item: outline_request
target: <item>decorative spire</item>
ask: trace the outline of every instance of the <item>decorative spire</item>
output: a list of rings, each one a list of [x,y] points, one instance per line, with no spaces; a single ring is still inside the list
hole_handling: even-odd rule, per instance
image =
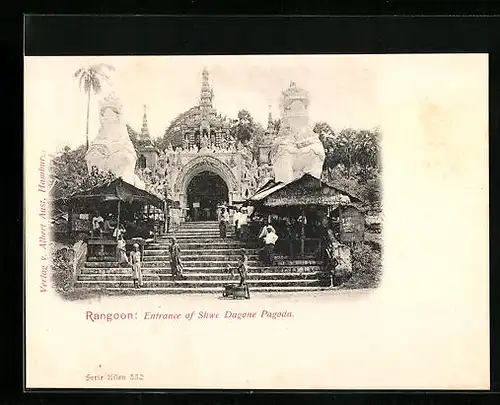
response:
[[[147,118],[147,108],[145,104],[144,107],[143,122],[141,130],[141,134],[143,138],[149,138],[150,134],[149,133]]]
[[[209,74],[206,68],[204,68],[202,72],[202,83],[200,97],[200,106],[202,109],[202,111],[206,110],[212,107],[213,92],[209,84]]]
[[[273,122],[271,109],[271,105],[269,105],[268,122],[268,126],[267,128],[269,131],[272,130],[273,126]]]

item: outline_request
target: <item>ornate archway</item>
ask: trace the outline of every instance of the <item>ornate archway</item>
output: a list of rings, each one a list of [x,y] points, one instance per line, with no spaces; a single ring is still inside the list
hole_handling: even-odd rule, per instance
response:
[[[207,155],[203,155],[195,158],[190,161],[182,167],[176,178],[174,189],[175,193],[179,195],[179,200],[183,208],[187,208],[187,191],[189,184],[193,178],[203,172],[210,172],[219,176],[226,183],[228,190],[229,203],[231,204],[234,199],[240,197],[237,195],[238,189],[238,183],[236,178],[229,166],[222,161],[212,156]]]
[[[186,194],[186,200],[189,211],[188,213],[191,221],[212,221],[217,220],[218,204],[229,201],[229,191],[226,183],[220,176],[210,171],[203,171],[192,178],[187,187]]]

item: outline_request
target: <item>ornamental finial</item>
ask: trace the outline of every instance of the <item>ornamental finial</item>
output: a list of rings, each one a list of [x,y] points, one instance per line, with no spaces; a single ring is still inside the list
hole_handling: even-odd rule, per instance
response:
[[[108,108],[112,108],[114,110],[119,114],[121,114],[123,107],[119,99],[114,92],[108,94],[105,98],[99,101],[99,105],[101,113]]]
[[[145,103],[144,105],[143,122],[141,130],[141,135],[144,137],[148,137],[149,135],[148,123],[147,118],[147,107]]]
[[[307,115],[307,109],[309,105],[309,95],[307,91],[298,87],[294,81],[291,81],[289,87],[281,93],[280,108],[283,115]],[[293,113],[290,111],[291,105],[298,101],[302,104],[302,108],[295,108]]]

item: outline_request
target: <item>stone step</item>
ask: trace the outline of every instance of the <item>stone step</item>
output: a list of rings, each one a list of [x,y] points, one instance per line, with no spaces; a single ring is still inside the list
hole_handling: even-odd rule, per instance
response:
[[[197,229],[206,230],[219,230],[219,224],[220,223],[216,222],[215,223],[205,224],[198,224],[182,225],[176,228],[173,228],[169,229],[169,233],[173,233],[182,230],[190,230],[194,229],[199,230]],[[233,229],[232,223],[229,223],[226,227],[226,229]]]
[[[157,238],[164,239],[169,239],[173,236],[176,236],[180,234],[203,234],[207,233],[212,234],[219,234],[219,226],[212,228],[182,228],[174,230],[164,234],[158,235]],[[235,232],[230,228],[226,228],[226,234],[232,234]]]
[[[236,252],[231,254],[211,255],[209,250],[204,254],[191,254],[191,252],[186,249],[181,256],[181,260],[184,262],[189,261],[212,262],[238,262],[241,256],[240,252]],[[308,265],[312,261],[320,263],[315,257],[291,258],[281,255],[276,255],[275,260],[278,264],[283,261],[292,264],[304,264],[306,261]],[[170,261],[170,255],[151,255],[143,255],[143,262],[158,261]],[[247,258],[249,262],[256,261],[260,261],[260,255],[256,253],[252,254],[247,254]]]
[[[186,254],[206,257],[207,256],[234,256],[238,257],[241,256],[240,249],[209,249],[211,250],[203,249],[187,249],[181,251],[182,255]],[[144,249],[144,256],[169,256],[169,249]],[[244,250],[249,258],[252,255],[257,255],[261,249],[256,248],[246,249]]]
[[[201,268],[224,267],[226,266],[235,267],[240,263],[236,260],[220,261],[193,260],[189,261],[183,259],[183,266],[186,268]],[[275,266],[288,266],[321,265],[317,260],[303,260],[299,261],[295,260],[275,260]],[[151,267],[170,267],[170,260],[142,261],[142,268]],[[258,267],[266,265],[259,260],[248,260],[248,267]]]
[[[189,250],[181,251],[181,259],[185,261],[194,260],[203,260],[212,261],[216,260],[223,261],[237,261],[241,257],[241,253],[237,251],[225,253],[218,254],[215,255],[209,250],[199,253],[193,253]],[[143,256],[143,261],[157,261],[170,260],[170,254],[163,252],[163,254],[148,253]],[[247,254],[247,258],[250,260],[256,260],[259,258],[259,254],[257,253]]]
[[[312,266],[277,266],[273,267],[267,266],[249,267],[249,273],[285,273],[298,274],[312,272],[317,272],[321,271],[321,266]],[[117,267],[116,264],[111,263],[107,263],[97,267],[88,266],[81,270],[81,274],[129,274],[132,272],[131,267]],[[227,267],[223,266],[219,267],[214,267],[201,269],[184,266],[184,272],[186,275],[192,273],[201,273],[199,272],[214,274],[229,274]],[[171,272],[170,266],[166,266],[162,267],[143,267],[142,272],[143,275],[150,274],[170,274]]]
[[[194,281],[188,280],[179,280],[177,281],[143,281],[144,287],[157,288],[165,288],[178,286],[187,288],[208,287],[223,287],[228,284],[236,284],[238,283],[233,281],[213,280],[198,280]],[[270,279],[268,280],[252,280],[248,281],[249,288],[256,287],[273,287],[280,286],[284,287],[301,286],[319,286],[320,282],[317,280],[296,280]],[[75,287],[92,288],[108,288],[112,287],[116,288],[129,287],[133,286],[133,280],[130,280],[124,281],[78,281],[75,283]]]
[[[219,229],[215,230],[208,229],[206,230],[181,230],[174,232],[167,237],[165,238],[162,235],[161,239],[169,239],[172,237],[187,236],[194,236],[192,235],[199,236],[207,235],[211,236],[211,235],[219,237],[220,234]],[[226,231],[226,236],[231,235],[232,235],[232,232],[228,231]],[[159,237],[156,238],[159,239]]]
[[[142,287],[140,290],[131,286],[129,287],[109,287],[104,290],[118,293],[122,292],[128,295],[133,294],[184,294],[188,293],[195,294],[214,294],[221,295],[224,290],[224,287],[204,287],[188,288],[179,286],[158,288],[154,287]],[[308,286],[289,286],[285,287],[281,286],[267,287],[257,287],[253,286],[250,291],[250,294],[257,293],[264,293],[273,292],[271,293],[298,292],[334,291],[340,288],[336,287]],[[77,287],[88,292],[96,289],[91,287],[91,288],[79,286]]]
[[[203,242],[216,241],[220,242],[231,241],[235,241],[235,239],[230,238],[222,239],[218,234],[214,235],[206,234],[201,235],[195,234],[187,234],[183,235],[174,235],[178,243],[185,242]],[[170,239],[168,239],[164,242],[170,244]],[[161,243],[163,241],[157,239]]]
[[[272,280],[276,279],[281,280],[318,280],[318,272],[308,272],[306,273],[248,273],[248,281],[257,280]],[[118,274],[83,274],[78,277],[78,281],[131,281],[132,273],[130,270],[128,273]],[[216,274],[210,273],[196,273],[186,272],[185,276],[187,281],[208,280],[218,280],[228,282],[237,282],[238,278],[229,274],[220,273]],[[173,276],[169,274],[143,274],[143,281],[173,281]]]
[[[216,221],[194,221],[190,222],[184,222],[181,224],[180,225],[181,228],[184,228],[192,226],[217,226],[220,224]]]
[[[114,263],[115,265],[117,264],[116,260],[116,256],[106,256],[102,257],[98,257],[100,258],[94,257],[88,257],[87,259],[86,266],[87,264],[104,263]]]
[[[226,267],[228,266],[233,267],[237,266],[239,262],[237,259],[219,260],[196,260],[200,257],[191,257],[192,260],[186,260],[183,257],[183,265],[187,268],[199,268]],[[299,260],[277,259],[273,267],[290,266],[288,267],[307,266],[320,266],[321,262],[314,260]],[[158,267],[170,267],[170,258],[166,258],[163,260],[145,260],[141,263],[143,268]],[[108,267],[120,267],[117,262],[107,261],[89,261],[85,263],[85,267],[89,268]],[[257,259],[252,259],[248,261],[248,267],[265,267],[266,264]],[[158,259],[155,257],[148,257],[148,259]],[[127,269],[131,265],[125,265]]]
[[[179,226],[180,229],[193,228],[218,228],[219,224],[217,221],[211,221],[209,222],[188,222],[184,223]]]
[[[208,229],[219,229],[219,224],[217,223],[211,223],[207,224],[184,224],[180,226],[176,229],[174,228],[170,229],[170,232],[174,232],[179,230],[192,229],[203,229],[201,230]]]
[[[179,245],[181,250],[186,249],[201,249],[205,250],[212,249],[236,249],[247,248],[254,249],[262,246],[258,243],[247,243],[233,240],[229,241],[223,241],[219,239],[211,239],[204,241],[179,241]],[[147,250],[154,249],[159,249],[166,250],[170,247],[170,243],[151,243],[147,245]]]
[[[215,261],[222,262],[236,262],[240,260],[241,255],[238,251],[230,254],[211,255],[210,252],[199,254],[193,254],[189,251],[185,251],[180,258],[185,262],[192,261],[204,261],[211,262]],[[310,262],[310,261],[319,262],[315,257],[307,257],[302,259],[296,258],[298,259],[291,258],[284,256],[275,256],[275,259],[278,263],[282,261],[293,264],[301,264],[305,261]],[[152,254],[143,256],[143,262],[152,261],[170,261],[170,255],[156,255]],[[256,253],[254,254],[247,254],[248,261],[260,261],[260,255]]]

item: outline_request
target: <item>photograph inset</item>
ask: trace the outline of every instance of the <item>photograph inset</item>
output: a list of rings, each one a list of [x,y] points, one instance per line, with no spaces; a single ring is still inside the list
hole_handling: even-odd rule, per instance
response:
[[[232,104],[235,112],[218,111],[215,95],[228,90],[229,95],[239,89],[229,76],[224,84],[224,58],[212,68],[218,72],[217,80],[212,80],[210,63],[204,64],[203,57],[192,57],[198,68],[198,76],[189,77],[185,74],[165,79],[179,82],[191,81],[181,93],[194,105],[186,111],[176,110],[175,93],[167,104],[169,111],[161,132],[150,130],[152,115],[146,89],[143,101],[131,96],[140,81],[127,80],[127,94],[122,96],[118,84],[121,69],[112,63],[77,66],[67,72],[67,85],[78,89],[87,109],[80,111],[86,122],[80,133],[66,134],[73,139],[49,155],[50,237],[53,288],[65,298],[76,299],[99,295],[116,295],[178,293],[211,293],[227,298],[251,299],[252,294],[328,291],[377,288],[382,274],[382,230],[380,128],[338,125],[338,117],[320,116],[321,108],[311,118],[310,107],[317,103],[328,103],[329,97],[343,98],[342,94],[319,95],[321,85],[311,92],[296,78],[272,68],[265,82],[287,83],[275,94],[258,97],[263,85],[247,86],[248,98],[239,94]],[[250,84],[256,74],[266,76],[266,66],[239,72]],[[128,104],[140,105],[142,115],[133,119],[125,113]],[[140,66],[148,66],[148,57],[128,57],[133,62],[142,60]],[[161,107],[155,106],[155,122],[162,121]]]

